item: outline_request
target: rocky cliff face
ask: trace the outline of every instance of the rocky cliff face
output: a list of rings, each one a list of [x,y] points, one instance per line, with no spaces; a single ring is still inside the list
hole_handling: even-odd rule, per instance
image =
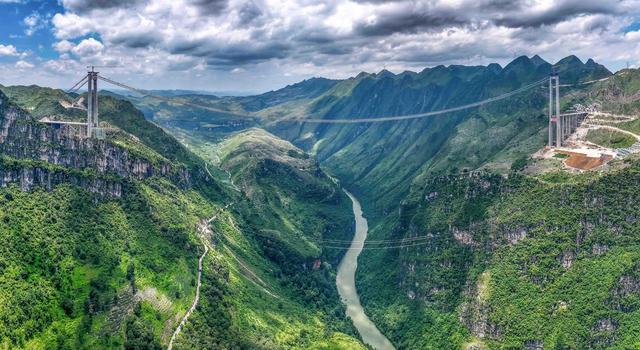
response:
[[[36,187],[43,187],[49,190],[58,185],[64,183],[69,183],[83,188],[102,197],[118,198],[122,197],[123,185],[121,182],[108,180],[95,177],[94,178],[86,177],[70,174],[64,171],[54,170],[38,167],[23,167],[16,169],[8,169],[0,164],[0,187],[5,187],[16,182],[23,191],[29,191]]]
[[[2,95],[0,99],[0,154],[14,160],[33,161],[40,164],[19,165],[14,161],[10,169],[7,162],[0,163],[0,186],[6,186],[12,182],[19,182],[22,189],[27,190],[39,185],[49,188],[63,182],[70,182],[83,187],[93,192],[119,197],[122,190],[121,182],[126,179],[136,179],[140,180],[154,176],[166,177],[183,186],[190,185],[190,175],[188,170],[163,160],[151,160],[131,154],[128,150],[107,140],[87,139],[77,137],[69,126],[55,127],[42,124],[26,112],[14,106]],[[53,169],[49,166],[60,166]]]

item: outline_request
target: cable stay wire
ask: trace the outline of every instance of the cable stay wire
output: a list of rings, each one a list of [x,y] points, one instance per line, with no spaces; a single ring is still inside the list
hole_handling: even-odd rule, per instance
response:
[[[83,87],[87,82],[88,78],[87,76],[84,77],[74,85],[74,86],[67,90],[67,93],[71,93],[76,91]]]
[[[537,81],[530,83],[515,90],[493,97],[480,101],[460,106],[440,110],[421,113],[405,115],[382,117],[361,117],[349,119],[341,118],[328,119],[308,118],[288,118],[269,120],[266,122],[275,123],[289,122],[300,123],[350,124],[355,123],[372,123],[416,119],[430,117],[472,108],[477,107],[493,102],[499,101],[528,90],[549,79],[546,77]],[[167,102],[198,108],[214,112],[244,118],[260,118],[256,113],[240,113],[208,106],[201,104],[158,95],[142,89],[135,88],[100,75],[99,79],[114,85],[137,93],[146,96]]]

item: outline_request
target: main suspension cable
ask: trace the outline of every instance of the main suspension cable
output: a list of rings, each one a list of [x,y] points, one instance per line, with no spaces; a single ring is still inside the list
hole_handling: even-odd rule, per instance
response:
[[[296,121],[302,123],[321,123],[330,124],[335,123],[340,124],[363,123],[383,122],[416,119],[435,116],[481,106],[485,104],[501,100],[510,97],[514,95],[528,90],[549,79],[545,77],[545,78],[535,82],[526,85],[510,92],[497,96],[480,101],[460,106],[440,110],[421,113],[397,116],[383,117],[362,118],[362,117],[350,119],[319,119],[313,118],[305,119],[301,118],[295,119],[285,119],[275,120],[275,122]]]
[[[440,110],[421,113],[405,115],[384,117],[360,117],[351,119],[341,118],[330,119],[308,118],[288,118],[269,120],[266,122],[277,123],[287,122],[306,123],[345,124],[360,123],[372,123],[416,119],[430,117],[472,108],[481,106],[492,102],[499,101],[528,90],[549,79],[546,77],[537,81],[530,83],[515,90],[493,97],[480,101],[460,106]],[[99,79],[122,88],[153,98],[167,102],[189,106],[223,114],[240,117],[246,119],[260,117],[255,113],[239,113],[191,102],[158,95],[145,90],[136,88],[116,81],[100,75]]]
[[[99,79],[128,90],[135,92],[144,96],[150,97],[170,103],[174,103],[189,106],[206,110],[227,115],[230,115],[245,118],[252,118],[247,114],[242,114],[231,111],[216,108],[200,104],[187,101],[178,100],[154,94],[146,90],[135,88],[100,75],[99,74]]]

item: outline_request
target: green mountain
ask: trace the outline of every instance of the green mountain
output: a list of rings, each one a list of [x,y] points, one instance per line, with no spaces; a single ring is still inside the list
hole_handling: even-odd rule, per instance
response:
[[[359,273],[359,289],[363,303],[376,323],[401,349],[461,347],[466,349],[501,348],[620,348],[636,348],[639,334],[635,303],[638,294],[635,288],[637,237],[634,210],[628,207],[637,195],[638,158],[633,156],[610,163],[608,171],[572,175],[562,171],[518,171],[519,166],[502,175],[490,169],[461,174],[454,172],[435,174],[423,173],[413,180],[410,192],[395,215],[386,216],[371,234],[372,239],[405,239],[406,248],[364,252]],[[640,88],[636,71],[623,70],[603,81],[568,92],[570,103],[599,103],[606,112],[636,111],[632,107]],[[630,128],[636,123],[632,122],[619,123]],[[397,288],[380,288],[385,285],[401,286]]]
[[[364,205],[377,214],[384,214],[392,210],[408,192],[410,185],[415,176],[465,168],[474,169],[482,167],[508,171],[513,162],[529,155],[545,142],[547,90],[542,88],[529,90],[514,97],[477,108],[451,113],[438,117],[394,122],[363,124],[324,124],[289,122],[285,120],[309,117],[323,119],[392,116],[425,112],[463,105],[499,95],[549,76],[553,66],[537,56],[530,58],[522,55],[503,68],[496,64],[485,66],[439,66],[425,69],[419,73],[406,72],[396,75],[385,70],[377,74],[362,73],[355,77],[340,81],[325,81],[319,84],[312,80],[254,97],[222,98],[210,103],[214,106],[252,115],[262,127],[312,153],[351,190],[366,200]],[[583,63],[573,55],[555,64],[563,85],[603,78],[612,75],[607,69],[591,60]],[[216,141],[222,136],[218,133],[176,124],[171,110],[160,108],[153,113],[167,117],[166,125],[176,134],[193,136],[198,140]],[[198,123],[215,123],[220,114],[200,113]]]
[[[175,349],[208,348],[362,348],[346,320],[332,282],[338,255],[325,253],[316,242],[324,238],[348,239],[351,234],[351,217],[340,213],[348,203],[340,190],[304,153],[290,145],[271,149],[272,143],[265,143],[263,161],[235,173],[238,182],[249,185],[257,178],[268,183],[254,183],[267,201],[243,197],[227,184],[224,171],[204,161],[148,120],[128,102],[105,96],[100,97],[101,119],[109,130],[105,140],[81,139],[71,127],[53,128],[37,121],[42,115],[81,121],[83,113],[61,108],[59,98],[72,99],[59,90],[31,87],[0,87],[0,159],[0,238],[3,242],[0,263],[0,347],[39,349],[157,349],[167,346],[177,326],[192,305],[198,284],[198,260],[203,264],[199,302],[174,341]],[[293,169],[286,159],[307,159],[307,167]],[[241,156],[230,149],[223,165],[233,164]],[[280,182],[282,173],[297,173],[296,181]],[[280,244],[294,235],[299,240],[297,245]]]
[[[570,349],[637,348],[640,248],[636,226],[640,162],[636,155],[611,161],[606,169],[584,173],[564,172],[558,159],[534,160],[529,157],[546,143],[548,85],[542,83],[515,96],[475,108],[430,118],[377,123],[319,124],[291,120],[363,118],[420,113],[458,106],[497,96],[543,79],[555,69],[561,76],[563,111],[577,104],[599,104],[604,112],[637,114],[640,85],[638,70],[624,70],[613,74],[591,59],[584,63],[572,55],[552,65],[538,56],[522,57],[504,66],[441,66],[399,74],[383,71],[338,81],[315,78],[258,96],[236,97],[181,95],[174,98],[229,111],[212,112],[147,98],[101,94],[101,120],[111,130],[106,140],[80,140],[67,128],[52,129],[35,121],[45,115],[82,121],[83,112],[62,108],[59,99],[77,97],[38,87],[0,87],[7,96],[0,95],[0,233],[3,240],[0,321],[3,348],[154,348],[167,345],[174,328],[191,305],[197,284],[197,262],[206,247],[199,304],[174,342],[175,348],[348,349],[364,348],[345,314],[334,285],[336,269],[344,251],[329,249],[323,242],[348,242],[353,234],[350,204],[340,185],[359,196],[369,223],[369,239],[358,263],[357,286],[366,313],[398,349]],[[638,132],[636,120],[615,124],[620,128]],[[9,307],[35,300],[22,309]]]
[[[636,215],[632,205],[637,200],[638,160],[634,156],[611,162],[608,171],[572,174],[539,165],[528,157],[546,143],[546,108],[548,91],[546,83],[508,99],[477,108],[433,118],[395,122],[360,124],[305,124],[286,120],[301,117],[326,119],[389,116],[437,110],[489,98],[544,78],[555,67],[563,85],[563,111],[576,104],[598,103],[605,112],[636,114],[639,88],[638,70],[622,70],[614,75],[591,59],[584,63],[572,55],[552,65],[536,56],[518,58],[506,66],[439,66],[419,72],[363,74],[338,82],[314,98],[283,102],[257,111],[262,127],[312,153],[320,163],[361,198],[370,222],[370,240],[392,240],[403,248],[365,250],[361,256],[358,272],[358,291],[367,312],[384,334],[400,349],[437,348],[487,349],[492,348],[594,348],[638,348],[637,306],[638,290]],[[193,148],[213,141],[205,132],[190,139]],[[630,121],[616,126],[638,131],[637,123]],[[236,111],[250,112],[237,103]]]

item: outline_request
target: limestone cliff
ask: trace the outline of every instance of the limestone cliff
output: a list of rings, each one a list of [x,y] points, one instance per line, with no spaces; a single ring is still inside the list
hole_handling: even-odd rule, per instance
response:
[[[0,91],[0,152],[4,160],[0,163],[0,186],[5,187],[10,183],[17,182],[23,190],[29,190],[35,186],[42,186],[49,188],[63,182],[69,182],[80,186],[92,192],[110,196],[120,197],[122,193],[122,183],[128,179],[144,179],[154,176],[163,176],[184,187],[190,186],[191,176],[186,167],[172,163],[161,156],[147,157],[135,148],[126,148],[127,142],[114,142],[109,138],[105,140],[89,139],[78,137],[68,126],[54,127],[39,122],[27,112],[14,105]],[[136,138],[121,131],[114,131],[121,138],[136,144]],[[143,145],[136,146],[143,149]]]

